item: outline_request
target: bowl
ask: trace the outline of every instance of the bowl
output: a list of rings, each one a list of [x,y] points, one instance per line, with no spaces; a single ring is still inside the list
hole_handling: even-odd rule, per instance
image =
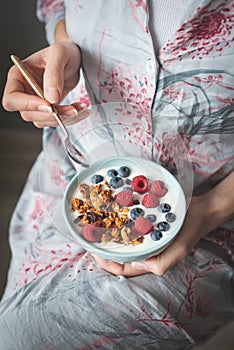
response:
[[[89,168],[83,170],[72,178],[66,189],[63,200],[63,210],[65,221],[69,231],[71,239],[88,251],[106,260],[111,260],[116,262],[123,263],[134,261],[141,261],[160,253],[174,240],[182,225],[186,214],[186,199],[182,188],[178,181],[170,172],[160,165],[150,160],[131,156],[122,156],[118,157],[109,157],[93,163]],[[133,191],[134,204],[128,207],[128,218],[125,223],[119,230],[125,227],[134,226],[137,219],[131,217],[131,210],[137,207],[144,210],[144,217],[153,224],[150,233],[144,234],[141,237],[136,239],[134,244],[131,239],[129,243],[117,241],[93,242],[84,238],[82,229],[86,225],[81,220],[82,216],[76,210],[72,210],[72,198],[82,198],[77,186],[85,183],[94,186],[91,181],[93,175],[101,175],[109,184],[111,177],[107,176],[107,171],[111,169],[119,170],[122,166],[130,168],[131,174],[126,178],[122,177],[123,185],[117,189],[113,189],[114,195],[127,189],[129,191],[132,184],[130,181],[137,176],[143,176],[147,178],[150,184],[154,181],[158,180],[163,182],[167,191],[162,197],[158,197],[159,203],[156,207],[152,208],[145,207],[141,202],[146,193],[143,194]],[[102,228],[102,233],[110,234],[111,228]]]

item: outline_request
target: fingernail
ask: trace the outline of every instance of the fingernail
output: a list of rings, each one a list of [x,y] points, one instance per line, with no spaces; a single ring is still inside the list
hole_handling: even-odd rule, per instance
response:
[[[70,109],[69,109],[63,112],[62,114],[66,117],[74,117],[78,115],[78,111],[74,108]]]
[[[54,103],[58,103],[60,99],[60,97],[59,90],[57,88],[51,87],[46,90],[45,95],[46,99],[52,104]]]
[[[76,103],[73,103],[73,105],[78,111],[82,111],[84,108],[85,110],[88,109],[88,105],[86,103],[82,102],[83,103],[78,102],[74,102]]]
[[[39,105],[37,109],[38,109],[38,111],[44,112],[53,113],[53,111],[51,107],[49,106],[43,105]]]
[[[147,269],[147,268],[146,264],[145,264],[141,262],[132,262],[131,265],[134,269],[138,269],[143,270]]]
[[[83,103],[82,102],[79,106],[82,108],[88,108],[87,104]]]

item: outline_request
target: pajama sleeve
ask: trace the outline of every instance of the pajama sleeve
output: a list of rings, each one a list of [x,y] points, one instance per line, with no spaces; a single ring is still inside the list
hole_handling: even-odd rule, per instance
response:
[[[45,23],[46,37],[49,44],[53,44],[54,42],[54,36],[55,28],[57,23],[60,19],[65,17],[65,8],[64,1],[60,0],[37,0],[37,16],[40,21]]]

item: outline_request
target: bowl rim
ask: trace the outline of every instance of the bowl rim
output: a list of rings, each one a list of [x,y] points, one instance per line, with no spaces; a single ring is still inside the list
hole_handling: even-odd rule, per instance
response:
[[[79,182],[78,179],[83,176],[86,177],[86,174],[90,172],[90,169],[101,168],[103,163],[104,164],[108,162],[113,161],[113,157],[108,157],[100,160],[92,164],[93,165],[89,168],[81,170],[80,173],[75,174],[70,181],[67,186],[63,198],[63,215],[67,226],[70,232],[73,241],[81,245],[85,249],[90,252],[108,260],[127,261],[134,261],[141,260],[146,257],[154,255],[166,248],[175,238],[179,232],[184,220],[186,213],[186,200],[184,192],[181,186],[175,176],[170,173],[166,168],[159,164],[151,160],[142,158],[141,160],[152,166],[157,167],[166,174],[167,178],[170,178],[172,182],[174,182],[180,191],[181,200],[180,205],[184,206],[183,207],[183,215],[177,223],[173,230],[168,237],[165,238],[162,242],[158,241],[158,248],[152,247],[141,251],[126,252],[109,251],[100,247],[100,248],[90,242],[87,241],[80,235],[75,231],[71,222],[68,217],[69,206],[71,198],[68,197],[74,193],[73,186],[76,185],[76,188]],[[132,156],[121,156],[117,157],[114,157],[115,162],[117,160],[123,159],[127,162],[128,160],[136,162],[140,158]]]

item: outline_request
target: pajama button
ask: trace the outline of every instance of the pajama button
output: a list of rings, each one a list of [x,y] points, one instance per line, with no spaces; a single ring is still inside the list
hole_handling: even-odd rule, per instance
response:
[[[155,72],[155,68],[154,61],[150,58],[149,58],[146,63],[146,69],[148,73],[152,73]]]

